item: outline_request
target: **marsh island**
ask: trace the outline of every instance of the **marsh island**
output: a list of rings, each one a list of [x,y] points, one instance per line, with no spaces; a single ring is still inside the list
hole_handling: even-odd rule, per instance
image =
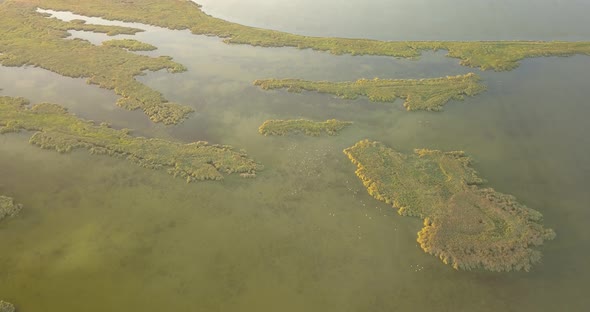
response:
[[[470,159],[462,152],[443,152],[436,150],[419,149],[413,154],[402,154],[377,142],[364,140],[343,151],[357,167],[356,174],[373,197],[394,206],[401,215],[418,217],[424,220],[424,227],[418,234],[418,241],[424,251],[437,257],[454,268],[469,270],[479,268],[494,271],[530,270],[532,265],[540,261],[541,253],[533,247],[541,246],[544,241],[553,239],[555,235],[554,231],[543,227],[541,213],[525,206],[517,201],[513,196],[500,193],[490,188],[479,187],[484,182],[470,166]]]
[[[13,198],[1,195],[0,196],[0,221],[5,218],[14,216],[18,214],[22,208],[22,205],[20,204],[15,203]],[[3,302],[1,301],[0,301],[1,304]]]
[[[137,41],[112,41],[98,46],[81,39],[65,40],[69,35],[68,30],[82,30],[103,33],[110,35],[125,34],[134,34],[143,30],[127,27],[87,24],[81,20],[66,22],[53,18],[49,18],[44,14],[36,12],[36,5],[26,1],[9,1],[0,4],[0,66],[36,66],[68,77],[79,78],[86,78],[88,83],[113,91],[122,97],[116,102],[118,106],[130,110],[141,109],[152,121],[167,124],[176,124],[185,119],[192,110],[190,107],[167,101],[160,92],[156,91],[137,81],[134,76],[142,75],[146,70],[155,71],[164,69],[174,73],[185,71],[185,67],[168,57],[150,57],[133,53],[125,49],[151,49],[151,46]]]
[[[303,119],[294,119],[292,120],[266,120],[259,128],[259,133],[266,136],[273,135],[277,135],[281,136],[285,135],[302,133],[309,136],[320,136],[322,132],[324,132],[332,136],[337,134],[346,127],[352,124],[352,122],[342,121],[334,119],[331,119],[324,122],[320,122]]]
[[[360,79],[354,82],[338,82],[320,81],[316,82],[297,79],[278,79],[256,80],[253,84],[265,90],[279,89],[286,88],[289,92],[314,91],[332,94],[344,99],[355,99],[359,96],[366,96],[370,100],[376,102],[392,102],[399,98],[405,99],[404,106],[408,111],[423,110],[438,111],[450,100],[462,100],[464,95],[473,96],[485,90],[478,76],[472,73],[463,75],[426,79]]]
[[[102,1],[97,6],[95,1],[59,0],[8,0],[0,5],[0,64],[7,66],[37,66],[70,77],[85,77],[88,83],[112,90],[121,97],[117,102],[118,106],[129,110],[142,109],[152,121],[167,124],[178,124],[192,111],[190,107],[170,102],[160,93],[137,81],[134,77],[146,70],[156,71],[164,68],[172,73],[186,70],[182,65],[172,61],[169,57],[152,58],[147,56],[134,54],[129,51],[154,50],[154,46],[131,39],[108,41],[98,47],[84,40],[63,40],[69,36],[67,30],[81,30],[111,34],[134,34],[142,30],[126,27],[95,25],[89,25],[80,20],[64,22],[35,11],[39,8],[70,11],[89,16],[99,16],[109,19],[138,22],[175,29],[190,29],[193,33],[219,36],[229,43],[249,44],[254,46],[307,48],[339,54],[374,55],[415,58],[424,50],[447,50],[449,56],[461,59],[461,64],[483,69],[508,70],[515,68],[522,58],[544,56],[565,56],[577,54],[590,54],[590,42],[533,42],[529,41],[471,42],[436,41],[428,42],[387,42],[363,39],[329,38],[304,36],[246,26],[222,20],[205,14],[198,5],[190,1],[161,0],[157,1],[139,0],[132,2],[110,0]],[[383,85],[391,84],[392,80],[382,80],[375,82],[360,80],[356,82],[317,86],[345,97],[352,97],[366,93],[373,100],[390,101],[397,96],[409,97],[407,109],[424,109],[435,110],[451,98],[458,98],[464,93],[432,94],[433,98],[427,98],[425,94],[397,94]],[[357,87],[356,91],[338,91],[343,87]],[[304,81],[289,81],[295,83],[314,85]],[[410,100],[415,97],[415,106]],[[472,88],[473,94],[480,92]]]
[[[143,167],[155,169],[166,169],[170,174],[184,178],[189,182],[196,180],[218,180],[223,179],[223,174],[239,173],[249,177],[262,167],[243,152],[234,151],[230,146],[222,145],[211,145],[203,141],[186,144],[159,139],[130,136],[128,131],[124,129],[118,130],[110,128],[107,124],[96,125],[92,122],[83,120],[67,112],[66,109],[56,104],[43,103],[28,107],[29,102],[22,98],[0,97],[0,133],[6,133],[24,131],[34,131],[30,143],[46,149],[51,149],[65,154],[76,148],[84,148],[95,154],[104,154],[123,158],[131,161]]]
[[[102,42],[102,45],[121,48],[126,49],[130,51],[152,51],[158,48],[154,46],[137,40],[131,39],[113,39]]]

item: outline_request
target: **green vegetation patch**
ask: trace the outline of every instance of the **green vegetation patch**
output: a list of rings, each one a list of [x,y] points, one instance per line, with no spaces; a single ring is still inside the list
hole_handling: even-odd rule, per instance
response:
[[[0,312],[15,312],[16,310],[16,308],[10,303],[0,300]]]
[[[473,96],[486,89],[480,82],[480,78],[472,72],[464,75],[450,76],[441,78],[421,79],[362,79],[352,82],[309,81],[297,79],[279,79],[257,80],[253,83],[265,90],[287,88],[288,92],[315,91],[332,94],[345,99],[356,99],[359,95],[366,96],[373,102],[393,102],[397,97],[405,99],[404,107],[409,111],[421,110],[438,111],[451,99],[462,100],[464,95]]]
[[[0,195],[0,221],[3,219],[7,217],[11,217],[15,216],[19,213],[23,206],[14,202],[13,198],[8,197],[6,196]],[[0,312],[4,310],[1,309],[2,307],[2,301],[0,301],[0,308]]]
[[[153,45],[136,40],[132,39],[114,39],[112,40],[104,41],[102,44],[106,46],[122,48],[126,49],[130,51],[152,51],[158,48]]]
[[[427,41],[425,42],[408,42],[411,47],[418,50],[448,50],[448,57],[460,59],[460,64],[466,66],[479,68],[483,70],[508,71],[517,68],[520,61],[526,58],[557,56],[570,56],[578,54],[585,55],[590,55],[590,42],[573,42],[553,41],[549,42],[539,41],[483,41],[461,42],[445,42],[447,41],[436,42]]]
[[[67,30],[82,30],[104,32],[110,35],[125,33],[133,34],[141,30],[115,26],[88,25],[81,21],[64,22],[54,18],[49,18],[35,11],[36,7],[25,2],[6,1],[0,5],[0,65],[9,66],[20,66],[29,65],[43,68],[64,76],[77,78],[82,77],[87,78],[87,82],[111,90],[122,96],[117,103],[120,107],[131,110],[142,109],[152,121],[167,124],[175,124],[180,122],[193,110],[189,107],[169,102],[160,93],[135,80],[135,76],[140,75],[146,70],[154,71],[165,69],[171,72],[180,72],[186,70],[182,65],[172,61],[170,57],[153,58],[132,53],[120,48],[108,45],[96,46],[87,41],[78,39],[70,40],[65,39],[69,34]]]
[[[282,136],[285,135],[302,133],[309,136],[320,136],[322,132],[326,133],[333,136],[338,134],[344,128],[352,124],[352,122],[342,121],[334,119],[327,120],[324,122],[320,122],[303,119],[297,119],[295,120],[266,120],[259,128],[259,133],[266,136],[273,135],[278,135]]]
[[[542,214],[519,203],[513,196],[500,193],[490,188],[478,187],[484,182],[470,166],[470,159],[462,152],[445,152],[424,149],[416,150],[414,154],[402,154],[391,149],[378,142],[364,140],[343,151],[358,168],[356,173],[372,196],[396,207],[401,215],[418,217],[424,219],[424,227],[418,234],[418,241],[424,251],[440,258],[444,263],[452,265],[456,269],[468,270],[478,268],[494,271],[530,270],[533,264],[539,262],[541,253],[533,248],[555,237],[555,231],[542,227]]]
[[[0,97],[0,133],[18,132],[22,130],[35,131],[29,142],[46,149],[51,149],[65,154],[76,148],[86,148],[93,154],[103,154],[124,158],[146,168],[157,169],[167,169],[170,174],[183,178],[190,182],[194,180],[221,180],[224,174],[238,173],[246,177],[252,177],[262,167],[244,153],[235,151],[231,147],[224,145],[212,145],[202,141],[188,144],[184,144],[160,139],[129,136],[129,130],[115,130],[105,124],[97,125],[89,121],[82,120],[67,112],[65,108],[55,104],[41,103],[28,108],[28,101],[22,98]]]
[[[228,43],[270,47],[292,47],[325,51],[335,54],[376,55],[409,58],[416,58],[425,50],[448,50],[448,57],[459,58],[463,65],[499,71],[510,70],[518,66],[518,62],[525,58],[547,56],[568,56],[578,54],[590,55],[590,42],[494,41],[383,41],[364,39],[317,37],[298,35],[277,31],[246,26],[222,20],[205,14],[198,5],[191,1],[165,0],[137,0],[131,1],[109,0],[96,1],[90,0],[11,0],[30,3],[46,9],[65,10],[89,16],[98,16],[113,20],[117,20],[139,22],[174,29],[189,29],[195,34],[213,35],[221,37]]]

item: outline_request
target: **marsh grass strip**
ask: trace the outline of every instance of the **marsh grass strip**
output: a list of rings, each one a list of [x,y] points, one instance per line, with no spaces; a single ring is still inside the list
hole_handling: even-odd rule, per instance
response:
[[[104,123],[97,125],[92,122],[81,119],[67,112],[65,108],[56,104],[42,103],[29,107],[29,102],[22,98],[0,97],[0,134],[23,131],[33,131],[30,143],[46,149],[55,150],[61,153],[66,153],[78,148],[87,149],[93,154],[100,154],[123,158],[146,168],[155,169],[166,169],[168,173],[176,177],[184,178],[189,182],[197,180],[221,180],[227,174],[239,174],[245,177],[252,177],[263,167],[251,159],[243,152],[234,151],[232,147],[225,145],[212,145],[203,141],[186,144],[154,138],[148,138],[131,136],[128,130],[124,129],[118,130],[110,128],[108,124]]]
[[[479,68],[483,70],[507,71],[516,68],[522,59],[533,57],[554,56],[569,56],[577,54],[590,55],[590,42],[538,41],[384,41],[365,39],[304,36],[284,32],[241,25],[210,16],[202,11],[199,5],[191,1],[165,0],[137,0],[131,1],[109,0],[96,1],[90,0],[6,0],[23,2],[46,9],[69,11],[83,15],[130,22],[137,22],[174,29],[190,29],[194,34],[218,36],[228,43],[268,47],[291,47],[324,51],[334,54],[375,55],[405,58],[418,58],[424,50],[447,50],[448,56],[459,59],[462,65]]]
[[[359,96],[366,96],[370,100],[376,102],[393,102],[398,98],[405,99],[404,106],[408,111],[422,110],[439,111],[450,100],[462,100],[465,95],[473,96],[487,89],[480,82],[480,78],[472,72],[464,75],[425,79],[361,79],[351,82],[310,81],[298,79],[276,79],[256,80],[253,84],[265,90],[280,89],[286,89],[290,92],[313,91],[332,94],[344,99],[355,99]]]

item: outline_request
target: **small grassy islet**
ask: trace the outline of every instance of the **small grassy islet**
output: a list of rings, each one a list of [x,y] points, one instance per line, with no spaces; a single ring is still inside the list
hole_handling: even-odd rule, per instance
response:
[[[375,102],[392,102],[399,98],[405,99],[404,106],[409,111],[421,110],[438,111],[450,100],[462,100],[464,95],[473,96],[487,89],[480,82],[480,78],[472,72],[468,74],[438,78],[422,79],[362,79],[352,82],[309,81],[298,79],[278,79],[256,80],[253,84],[265,90],[286,88],[289,92],[314,91],[332,94],[345,99],[355,99],[359,96],[365,96]]]
[[[0,221],[7,217],[11,217],[15,216],[19,213],[22,208],[22,204],[16,204],[13,198],[2,195],[0,195]],[[1,308],[2,301],[0,301],[0,306]]]
[[[541,253],[534,248],[555,237],[555,231],[542,227],[542,214],[518,202],[513,196],[500,193],[490,188],[479,187],[484,182],[470,166],[471,159],[462,152],[443,152],[436,150],[419,149],[413,154],[403,154],[389,148],[378,142],[364,140],[343,151],[357,167],[356,174],[362,181],[371,196],[394,206],[401,215],[418,217],[424,220],[424,227],[418,234],[418,242],[424,251],[438,257],[445,263],[456,269],[469,270],[479,268],[492,271],[529,271],[541,258]]]
[[[129,51],[152,51],[157,49],[157,47],[150,44],[146,43],[133,39],[112,39],[114,40],[109,40],[102,42],[102,45],[106,46],[122,48],[126,49]]]
[[[308,136],[320,136],[322,132],[324,132],[332,136],[336,135],[346,127],[352,124],[352,122],[336,120],[337,119],[332,119],[321,122],[303,119],[293,119],[289,120],[266,120],[259,128],[259,133],[266,136],[273,135],[277,135],[282,136],[286,135],[302,133]]]
[[[56,104],[45,103],[37,104],[29,108],[29,102],[22,98],[0,97],[0,134],[23,131],[34,131],[30,143],[46,149],[50,149],[65,153],[77,148],[86,148],[93,154],[103,154],[123,158],[133,162],[143,167],[154,169],[167,169],[168,173],[185,179],[189,182],[196,180],[222,180],[224,174],[236,173],[246,177],[252,177],[263,167],[251,159],[243,152],[234,151],[230,146],[222,145],[212,145],[202,141],[186,144],[154,138],[135,137],[130,135],[127,129],[118,130],[110,128],[107,124],[96,125],[92,122],[81,119],[67,112],[66,109]]]

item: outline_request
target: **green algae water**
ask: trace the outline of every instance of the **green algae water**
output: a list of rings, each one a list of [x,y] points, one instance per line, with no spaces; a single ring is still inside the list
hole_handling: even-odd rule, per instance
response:
[[[0,222],[0,299],[14,303],[22,311],[556,311],[585,311],[590,301],[586,294],[590,257],[588,227],[590,195],[585,182],[590,175],[589,100],[590,58],[584,56],[526,59],[513,72],[481,72],[466,68],[441,53],[427,53],[417,61],[377,57],[337,56],[305,50],[225,45],[219,39],[140,25],[147,32],[115,38],[133,38],[158,46],[158,50],[138,54],[169,55],[189,69],[184,73],[155,72],[138,79],[164,94],[167,99],[194,107],[195,111],[185,123],[171,128],[154,124],[142,113],[119,109],[113,92],[36,68],[0,68],[0,94],[60,103],[80,117],[133,129],[135,134],[187,142],[201,140],[242,148],[266,167],[254,180],[230,176],[220,182],[186,183],[163,172],[144,169],[125,161],[78,151],[63,156],[28,144],[29,133],[0,135],[0,194],[9,195],[25,206],[19,216]],[[457,271],[422,251],[415,240],[422,221],[397,215],[393,208],[369,196],[342,150],[367,137],[406,153],[418,148],[464,151],[475,159],[474,168],[498,191],[514,195],[524,204],[543,213],[545,226],[555,229],[558,237],[542,246],[543,260],[529,273],[500,273]],[[585,1],[572,1],[555,11],[551,1],[484,1],[491,9],[462,0],[442,11],[436,1],[354,1],[339,5],[334,1],[248,1],[203,1],[205,12],[233,21],[302,33],[387,39],[535,39],[590,40],[588,21],[577,17],[588,7]],[[281,91],[263,91],[252,85],[255,79],[272,78],[343,81],[377,77],[395,79],[436,77],[461,74],[476,71],[488,88],[483,94],[446,104],[443,112],[406,112],[401,103],[374,103],[363,98],[351,101],[313,93],[294,94]],[[355,123],[334,137],[263,137],[257,129],[266,119],[347,119]],[[113,38],[85,32],[71,33],[96,43]],[[418,15],[415,27],[402,21]],[[321,8],[335,8],[319,15]],[[490,9],[500,22],[489,17]],[[423,14],[428,7],[436,13]]]

